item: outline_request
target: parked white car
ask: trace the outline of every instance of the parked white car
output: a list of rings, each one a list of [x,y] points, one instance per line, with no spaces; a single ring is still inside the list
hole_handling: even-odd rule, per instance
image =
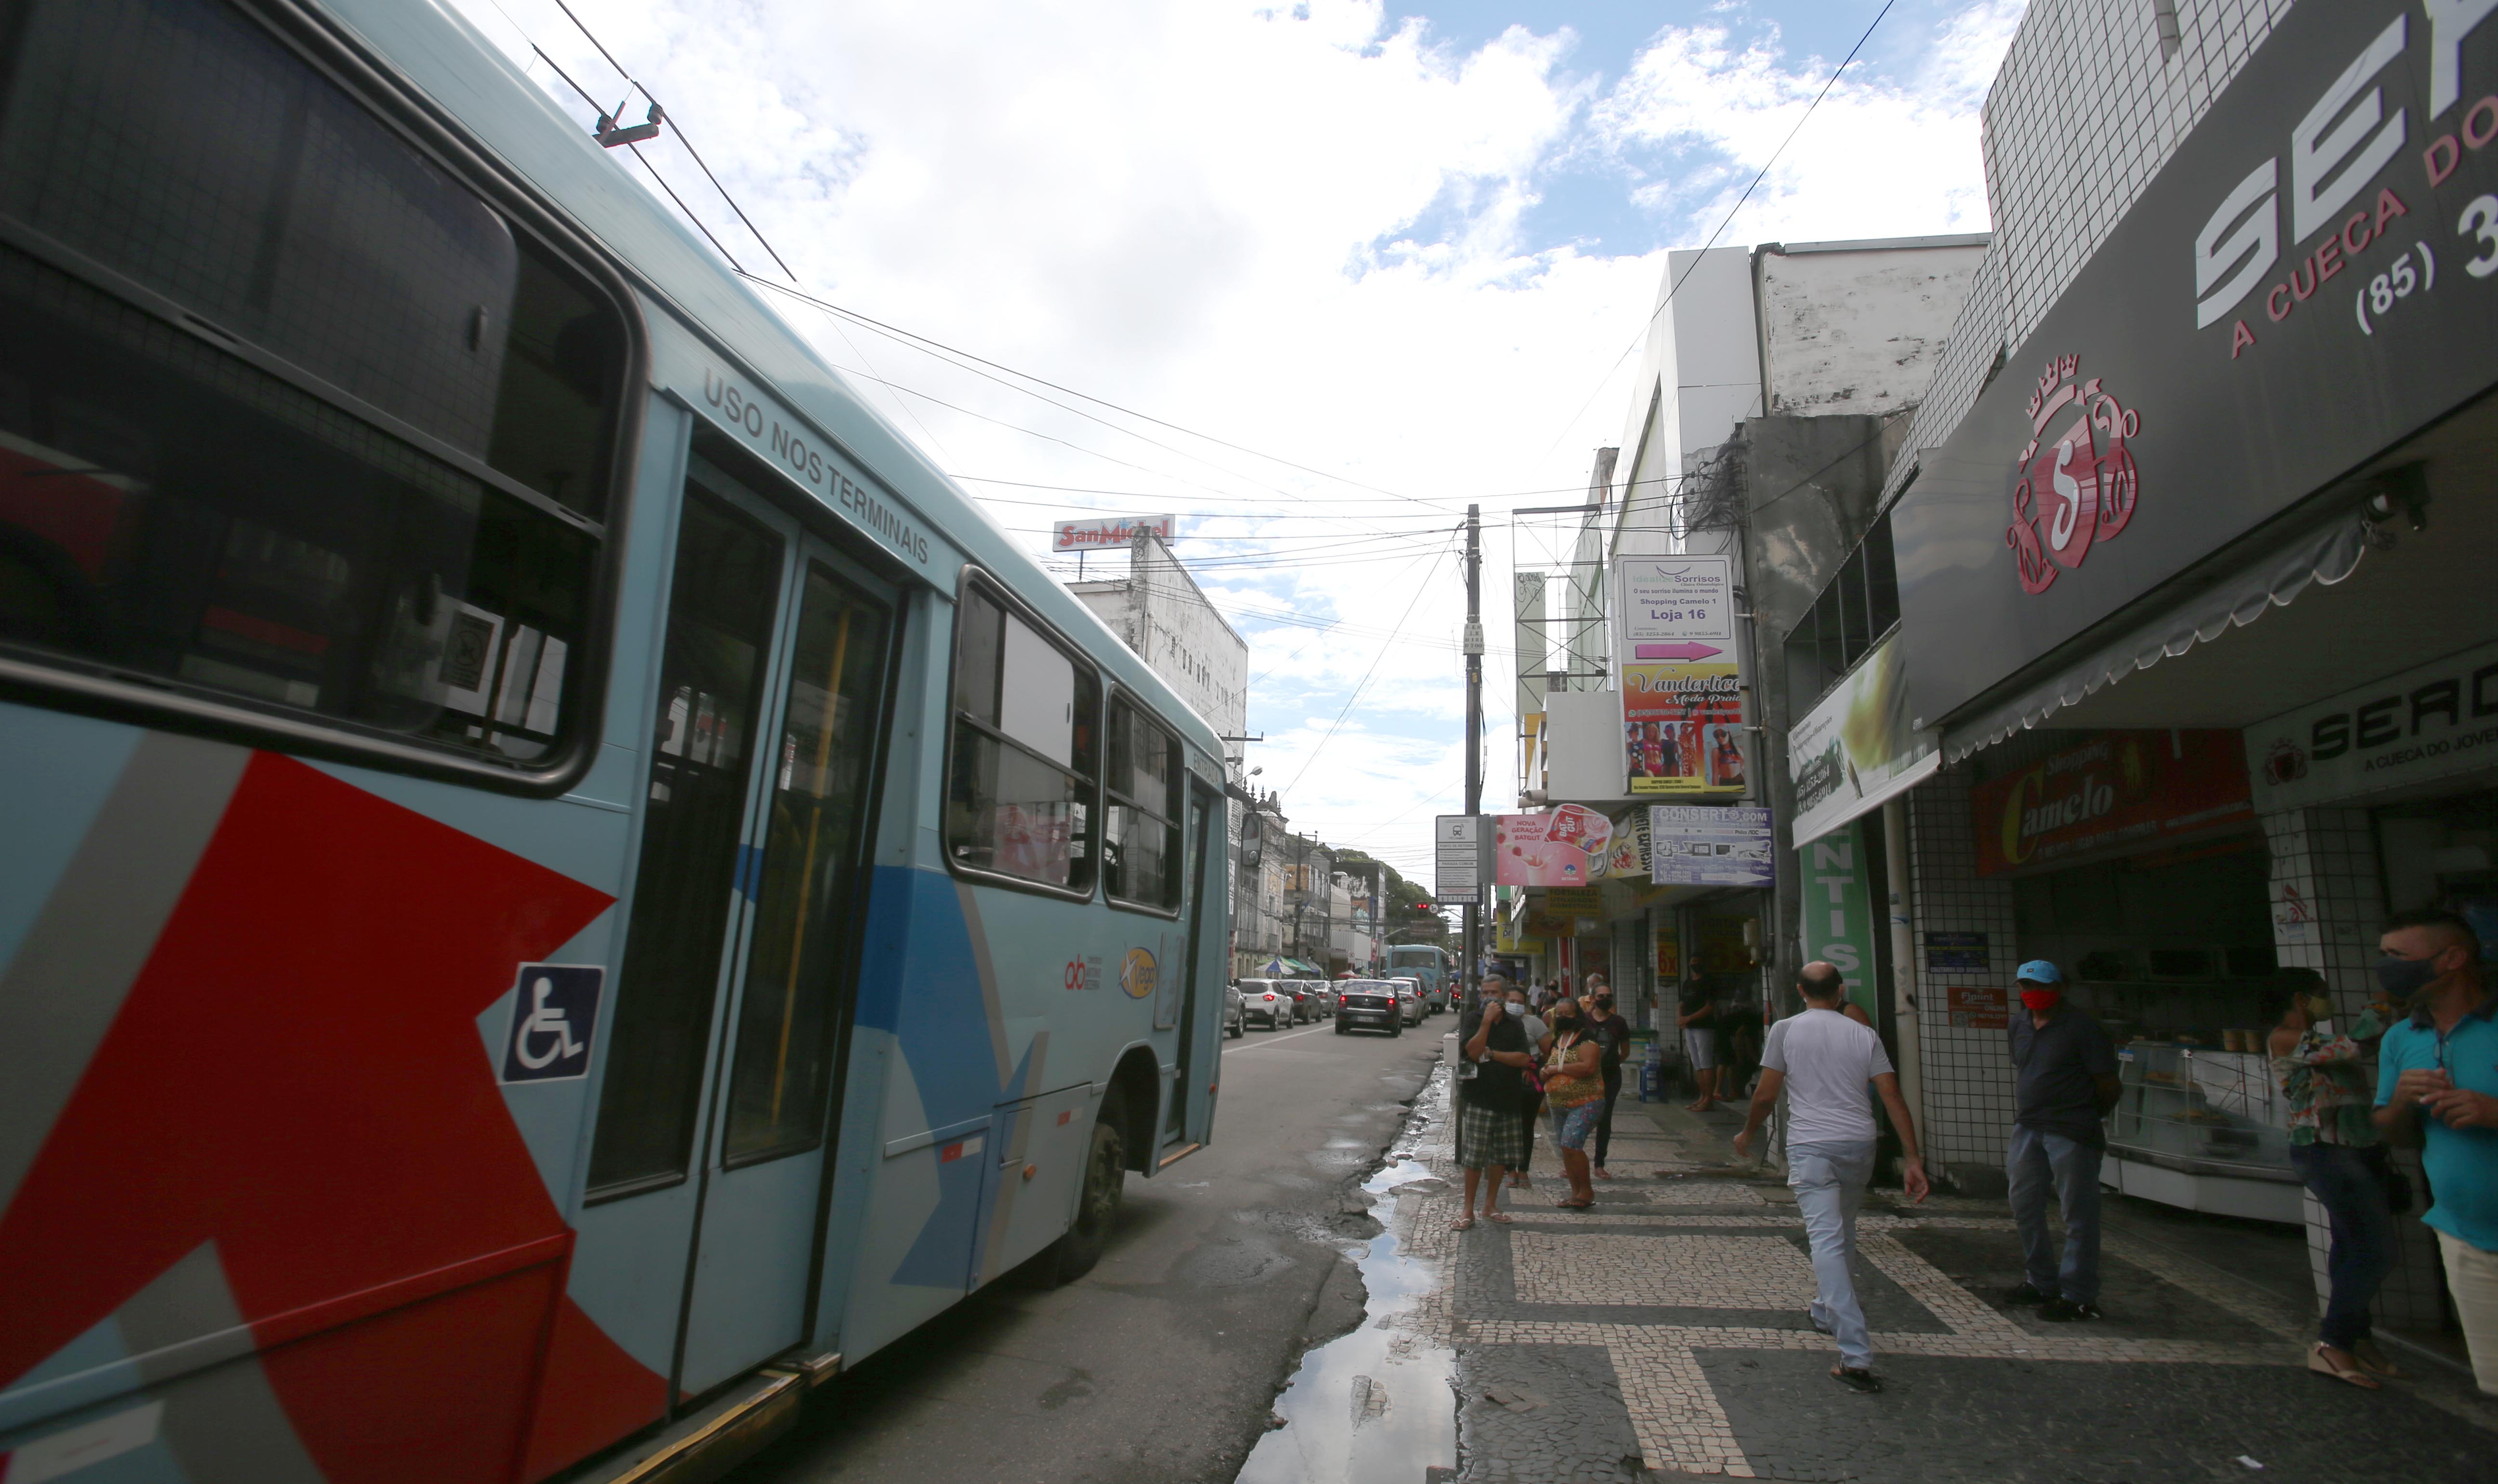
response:
[[[1261,1024],[1271,1031],[1291,1026],[1298,1017],[1297,997],[1287,983],[1272,980],[1253,979],[1239,982],[1244,1020]]]

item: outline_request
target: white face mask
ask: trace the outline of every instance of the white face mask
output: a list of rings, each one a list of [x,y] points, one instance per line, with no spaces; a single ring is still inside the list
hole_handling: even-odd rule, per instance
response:
[[[1508,1012],[1514,1016],[1522,1016],[1526,1014],[1527,1007],[1525,1001],[1520,999],[1508,1001]]]

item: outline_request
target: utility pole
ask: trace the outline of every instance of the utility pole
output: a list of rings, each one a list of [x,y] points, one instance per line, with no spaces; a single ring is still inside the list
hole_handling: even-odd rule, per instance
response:
[[[1466,689],[1464,811],[1469,818],[1480,816],[1482,791],[1481,758],[1483,659],[1485,646],[1480,608],[1480,571],[1481,564],[1479,505],[1470,504],[1467,511],[1465,570],[1467,612],[1463,642]],[[1464,987],[1463,1003],[1470,1007],[1479,991],[1481,908],[1477,903],[1462,906],[1460,984]],[[1480,898],[1485,887],[1479,882],[1475,895]]]

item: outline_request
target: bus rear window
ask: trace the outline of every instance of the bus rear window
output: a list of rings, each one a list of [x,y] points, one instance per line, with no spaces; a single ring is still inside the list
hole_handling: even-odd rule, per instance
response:
[[[595,578],[626,343],[623,317],[571,271],[257,24],[218,0],[19,0],[0,49],[0,642],[48,662],[288,710],[522,763],[552,756],[570,730]]]

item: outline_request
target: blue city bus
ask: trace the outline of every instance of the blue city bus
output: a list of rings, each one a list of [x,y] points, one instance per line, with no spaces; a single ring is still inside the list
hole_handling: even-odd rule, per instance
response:
[[[0,1478],[460,1482],[709,1475],[788,1424],[804,1392],[1020,1265],[1063,1280],[1101,1255],[1127,1175],[1150,1178],[1211,1137],[1227,936],[1222,752],[1215,733],[493,47],[445,8],[398,0],[0,0]]]
[[[1427,945],[1393,945],[1387,952],[1389,977],[1414,977],[1422,983],[1426,1003],[1432,1011],[1449,1008],[1456,956],[1444,949]]]

